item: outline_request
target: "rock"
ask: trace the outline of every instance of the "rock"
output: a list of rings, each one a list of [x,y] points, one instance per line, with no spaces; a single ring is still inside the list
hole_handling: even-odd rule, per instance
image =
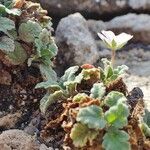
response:
[[[78,13],[74,13],[76,14],[69,15],[69,16],[64,18],[60,21],[56,31],[56,39],[57,45],[59,49],[58,57],[58,61],[61,66],[61,68],[63,67],[67,67],[73,65],[81,65],[85,63],[89,63],[92,64],[96,62],[98,58],[98,52],[96,44],[89,30],[85,19]]]
[[[150,9],[150,1],[148,0],[39,0],[43,8],[47,9],[50,15],[59,17],[63,17],[72,13],[79,12],[86,16],[92,16],[93,18],[102,16],[105,17],[109,18],[117,14],[122,14],[128,12],[136,12],[138,9],[138,12],[149,11]]]
[[[51,15],[63,17],[72,13],[79,12],[86,15],[100,15],[109,14],[116,13],[121,11],[125,11],[126,10],[128,5],[127,4],[127,0],[91,0],[39,0],[43,8],[45,8]]]
[[[57,150],[51,147],[48,148],[45,144],[41,144],[40,146],[40,150]]]
[[[92,35],[96,38],[97,36],[98,38],[97,33],[103,31],[101,30],[106,30],[107,29],[106,26],[105,22],[104,22],[100,20],[99,21],[93,20],[88,20],[87,22],[89,29],[92,33]]]
[[[128,4],[132,9],[139,10],[137,9],[142,10],[149,10],[150,8],[150,1],[148,0],[129,0]]]
[[[16,150],[39,150],[39,145],[32,136],[30,136],[21,130],[13,129],[14,130],[9,130],[5,131],[1,134],[0,135],[0,149],[3,150],[13,150],[11,149]]]
[[[117,17],[108,22],[106,22],[106,27],[107,29],[115,31],[119,33],[120,32],[126,32],[131,34],[134,35],[133,41],[134,40],[136,42],[140,42],[148,44],[150,44],[150,16],[145,14],[139,14],[141,15],[133,14],[128,14],[126,15]]]
[[[15,128],[15,126],[18,121],[21,117],[21,113],[17,112],[13,114],[9,114],[0,118],[0,128],[8,129],[13,128]]]
[[[111,30],[115,32],[117,34],[118,33],[125,32],[134,35],[134,38],[131,40],[135,42],[140,42],[146,44],[150,44],[150,15],[145,14],[141,14],[137,15],[138,14],[130,14],[132,13],[125,15],[116,17],[113,19],[107,22],[100,21],[96,21],[92,20],[87,21],[87,23],[91,32],[92,32],[94,36],[97,36],[97,33],[101,31],[102,30]]]

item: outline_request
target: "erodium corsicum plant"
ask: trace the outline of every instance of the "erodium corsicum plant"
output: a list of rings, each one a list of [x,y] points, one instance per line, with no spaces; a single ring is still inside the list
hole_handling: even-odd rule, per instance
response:
[[[105,30],[101,31],[101,33],[98,33],[98,35],[105,44],[107,47],[107,48],[111,49],[112,53],[112,56],[111,61],[112,65],[113,65],[115,61],[115,57],[116,51],[117,50],[121,49],[133,36],[129,34],[124,33],[118,34],[120,35],[116,35],[111,31],[103,31]]]
[[[52,62],[51,60],[57,53],[57,47],[51,34],[52,28],[51,18],[47,16],[47,11],[42,9],[40,5],[41,4],[30,2],[31,1],[20,0],[14,1],[16,0],[2,0],[0,3],[0,55],[4,64],[5,62],[7,66],[9,62],[9,64],[12,65],[19,65],[25,62],[27,62],[29,67],[30,66],[32,62],[36,62],[40,67],[43,77],[47,79],[46,73],[45,69],[49,70],[50,73],[51,71]]]
[[[126,88],[122,82],[121,78],[128,68],[128,67],[124,65],[114,68],[111,61],[110,61],[105,58],[102,59],[103,67],[94,67],[93,65],[85,64],[81,66],[74,66],[67,69],[62,77],[58,78],[56,73],[52,69],[49,71],[46,67],[42,67],[41,72],[42,70],[46,80],[36,85],[36,88],[45,88],[47,91],[46,95],[41,99],[40,106],[41,111],[44,115],[48,110],[49,106],[53,103],[61,102],[64,103],[65,115],[67,118],[63,123],[62,127],[63,127],[66,134],[65,138],[66,146],[71,145],[70,140],[74,148],[80,149],[89,147],[93,145],[99,145],[97,146],[99,149],[112,150],[130,150],[131,146],[130,139],[132,135],[128,133],[127,126],[131,111],[131,106],[128,104],[126,96]],[[112,45],[106,41],[109,46],[115,50],[123,46],[127,41],[128,37],[126,40],[117,44],[114,40]],[[143,119],[141,119],[141,128],[147,137],[149,135],[149,128]],[[124,32],[122,35],[126,35]],[[111,38],[114,37],[114,33]],[[119,89],[124,88],[121,90]]]
[[[107,150],[114,150],[119,149],[130,150],[129,135],[122,128],[128,124],[127,118],[129,115],[129,110],[128,105],[126,102],[126,97],[121,93],[116,91],[112,91],[106,95],[107,88],[110,82],[117,80],[124,72],[128,68],[125,66],[120,66],[114,69],[111,64],[107,59],[103,59],[104,68],[95,68],[94,66],[86,64],[80,67],[78,66],[73,66],[66,70],[64,75],[59,79],[57,78],[55,73],[50,75],[51,76],[48,81],[40,83],[35,88],[43,88],[47,89],[47,93],[41,101],[40,108],[43,113],[45,113],[50,105],[51,104],[57,101],[64,100],[68,100],[72,99],[72,103],[78,103],[79,105],[87,102],[88,101],[93,101],[97,102],[92,104],[92,103],[85,107],[78,107],[77,114],[75,118],[76,122],[73,126],[69,135],[72,140],[75,147],[81,148],[85,146],[88,142],[92,143],[92,141],[98,138],[99,132],[103,130],[106,132],[103,137],[103,147]],[[85,86],[85,90],[83,87],[81,86]]]

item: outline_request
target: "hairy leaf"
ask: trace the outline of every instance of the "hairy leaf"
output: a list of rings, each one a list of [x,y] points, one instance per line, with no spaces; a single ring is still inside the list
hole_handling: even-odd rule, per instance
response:
[[[8,18],[4,17],[0,17],[0,31],[3,32],[10,37],[12,37],[9,33],[8,31],[14,29],[15,29],[15,25],[14,21],[13,21]]]
[[[8,56],[10,61],[15,65],[18,65],[24,63],[27,58],[27,53],[26,52],[19,42],[15,42],[15,50],[12,52],[8,52],[7,55]]]
[[[82,72],[84,80],[88,80],[92,78],[97,79],[97,80],[100,79],[100,70],[97,68],[90,68],[88,69],[83,69]]]
[[[150,111],[147,109],[145,109],[145,111],[144,118],[143,118],[145,123],[150,127]]]
[[[128,140],[129,140],[129,135],[124,131],[117,130],[113,129],[112,129],[108,130],[108,132],[104,135],[103,139],[103,143],[102,144],[105,149],[106,150],[131,150],[131,147]]]
[[[120,75],[125,73],[128,69],[129,68],[125,65],[120,65],[122,66],[118,66],[115,70],[114,68],[114,74]]]
[[[28,43],[33,42],[34,42],[35,38],[38,38],[40,33],[42,30],[42,28],[39,23],[38,23],[34,21],[29,20],[25,23],[22,23],[19,27],[19,35],[20,39],[24,41],[25,42],[30,42]]]
[[[21,11],[20,10],[15,8],[9,9],[4,6],[5,5],[0,4],[0,14],[5,14],[6,13],[11,15],[20,16],[21,15]]]
[[[90,97],[101,100],[104,95],[105,95],[106,89],[106,87],[102,84],[104,83],[96,83],[93,85],[93,89],[92,87]]]
[[[73,97],[73,102],[82,102],[87,99],[88,95],[84,93],[79,93]]]
[[[40,36],[36,39],[35,40],[35,45],[37,48],[37,53],[38,57],[44,57],[42,58],[48,57],[50,59],[54,57],[55,56],[56,56],[58,49],[55,43],[54,42],[54,41],[51,36],[51,35],[48,30],[44,28],[39,35]]]
[[[48,81],[52,84],[56,84],[57,82],[57,75],[55,71],[49,66],[47,66],[43,64],[42,64],[38,67],[40,67],[40,71],[44,80]]]
[[[105,127],[106,123],[106,121],[104,119],[103,112],[101,108],[95,105],[92,105],[84,108],[80,108],[77,116],[77,121],[83,123],[81,124],[86,124],[89,128],[96,129],[101,129]]]
[[[146,137],[150,137],[150,128],[147,124],[143,122],[140,126],[141,126],[141,129],[142,131]]]
[[[45,114],[46,111],[49,106],[53,103],[59,99],[63,96],[63,91],[59,90],[60,91],[55,91],[55,92],[51,94],[47,93],[41,100],[40,104],[40,108],[41,112]]]
[[[0,50],[5,53],[9,52],[13,52],[15,48],[15,44],[13,40],[10,38],[6,36],[2,36],[1,38],[0,36]]]
[[[91,144],[93,140],[97,137],[98,133],[99,132],[90,129],[85,125],[84,125],[80,123],[76,123],[73,127],[71,131],[71,132],[70,136],[73,141],[73,143],[75,146],[76,147],[82,147],[86,146],[87,142],[89,141]]]
[[[105,112],[105,119],[106,119],[108,124],[117,128],[123,128],[126,124],[127,126],[128,121],[127,123],[127,118],[129,115],[129,110],[127,106],[123,103],[118,103],[117,105],[110,107],[110,108],[109,110]]]
[[[110,107],[115,105],[119,102],[122,101],[120,102],[125,102],[126,101],[126,97],[121,93],[116,91],[111,91],[106,97],[104,101],[105,105],[109,106]]]
[[[68,68],[65,72],[65,74],[61,77],[61,81],[65,84],[67,85],[68,80],[69,81],[73,81],[75,78],[76,77],[75,74],[78,70],[79,68],[79,66],[75,66]]]
[[[38,83],[35,87],[36,89],[40,88],[49,89],[50,90],[51,89],[55,89],[60,90],[61,88],[58,83],[53,82],[49,80],[44,82]]]

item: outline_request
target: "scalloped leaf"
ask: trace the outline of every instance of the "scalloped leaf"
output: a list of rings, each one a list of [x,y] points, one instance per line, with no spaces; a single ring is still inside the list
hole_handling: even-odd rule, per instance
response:
[[[88,96],[87,94],[83,93],[79,93],[73,97],[73,102],[82,102],[86,100]]]
[[[13,37],[9,34],[8,30],[9,31],[13,29],[15,29],[15,25],[14,21],[13,21],[8,18],[4,17],[0,17],[0,31],[3,32],[11,38]]]
[[[125,65],[120,65],[122,66],[118,66],[115,70],[114,68],[114,74],[121,75],[125,73],[129,68]]]
[[[87,69],[83,69],[82,72],[84,80],[88,80],[92,78],[96,79],[100,79],[100,69],[98,68],[91,68]]]
[[[143,118],[145,123],[150,127],[150,111],[147,109],[145,109],[145,113]]]
[[[65,84],[63,85],[68,85],[68,82],[73,81],[75,78],[76,77],[75,74],[78,70],[79,68],[79,66],[74,66],[69,68],[65,71],[65,72],[63,76],[61,78],[61,82]]]
[[[30,43],[30,42],[34,42],[35,38],[38,38],[40,33],[42,30],[42,28],[39,23],[38,23],[34,21],[29,20],[25,23],[22,23],[19,27],[18,33],[19,31],[19,36],[22,41]]]
[[[44,28],[39,35],[39,38],[37,39],[35,39],[35,45],[37,48],[37,53],[38,57],[44,57],[42,58],[48,57],[50,59],[57,55],[58,49],[52,37],[51,36],[50,32],[46,29]]]
[[[15,42],[15,50],[12,52],[8,52],[7,55],[9,58],[9,59],[11,62],[12,63],[15,65],[17,65],[21,64],[25,62],[27,58],[27,54],[25,50],[21,45],[19,42]]]
[[[105,127],[106,123],[106,120],[105,122],[102,108],[99,107],[95,105],[92,105],[84,108],[80,108],[77,116],[77,121],[83,123],[81,124],[86,124],[89,128],[94,129],[103,129]]]
[[[129,110],[128,106],[123,103],[118,103],[118,104],[111,107],[110,108],[109,110],[105,112],[105,119],[106,119],[108,124],[117,128],[122,128],[127,125],[128,121],[127,118],[129,115]]]
[[[75,146],[76,147],[82,147],[86,146],[87,142],[89,141],[91,144],[93,140],[97,137],[98,133],[97,131],[89,129],[87,126],[80,123],[76,123],[73,127],[71,131],[71,132],[70,136],[73,141],[73,143]]]
[[[121,93],[117,91],[111,91],[106,97],[104,101],[104,104],[110,107],[115,105],[119,102],[126,102],[127,100],[125,96]]]
[[[0,36],[0,50],[5,53],[9,52],[13,52],[15,49],[15,45],[14,40],[13,40],[10,38],[6,36],[2,36],[1,38]]]
[[[40,67],[40,71],[42,75],[43,79],[50,82],[50,84],[57,84],[57,75],[55,71],[49,66],[42,64],[40,64],[39,69]]]
[[[54,93],[50,94],[48,93],[41,99],[40,104],[40,108],[41,112],[45,114],[45,113],[50,105],[59,99],[63,96],[63,91],[59,90],[60,91],[55,91]]]
[[[106,88],[103,83],[95,83],[92,88],[91,91],[90,97],[101,100],[103,96],[104,96],[106,92]]]
[[[0,14],[5,14],[6,13],[11,15],[20,16],[21,15],[21,11],[19,9],[15,8],[9,9],[4,6],[5,5],[0,4]]]
[[[131,147],[129,141],[129,135],[124,131],[117,130],[113,129],[109,129],[107,133],[105,134],[103,138],[103,142],[102,144],[105,149],[106,150],[131,150]]]

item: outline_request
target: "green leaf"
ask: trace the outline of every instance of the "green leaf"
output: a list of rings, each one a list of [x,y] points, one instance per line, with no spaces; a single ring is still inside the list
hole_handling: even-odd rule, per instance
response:
[[[104,135],[103,139],[103,143],[102,144],[105,149],[106,150],[131,150],[131,147],[129,143],[129,135],[124,131],[117,130],[113,129],[112,129],[108,130],[108,132]]]
[[[50,94],[48,93],[41,99],[40,104],[40,108],[41,112],[45,114],[46,111],[49,106],[56,101],[60,99],[63,95],[63,91],[59,90],[60,91],[55,91],[54,93]]]
[[[100,72],[99,68],[91,68],[89,69],[83,69],[81,73],[83,74],[83,78],[84,80],[88,80],[92,78],[92,77],[95,78],[100,79]]]
[[[127,101],[125,96],[121,93],[116,91],[111,91],[106,97],[104,101],[104,104],[110,107],[115,105],[119,102],[123,102]]]
[[[24,41],[24,42],[28,42],[28,43],[36,41],[35,40],[35,38],[38,38],[40,33],[42,30],[42,28],[39,23],[38,23],[34,21],[29,20],[25,23],[22,23],[19,27],[19,28],[18,32],[19,30],[19,35],[20,39]]]
[[[109,77],[113,76],[113,72],[114,74],[112,66],[107,66],[104,71],[106,79],[107,78],[111,78]]]
[[[110,107],[110,108],[109,110],[105,112],[105,119],[106,119],[108,124],[117,128],[122,128],[127,125],[128,121],[127,118],[129,115],[129,110],[127,106],[123,103],[118,103],[117,105]]]
[[[90,97],[101,100],[104,95],[105,95],[106,89],[106,87],[102,84],[104,83],[95,83],[92,88],[91,91]]]
[[[106,80],[111,77],[114,73],[111,62],[106,58],[103,58],[102,61],[104,65],[104,71],[101,71],[102,74],[103,72],[104,77],[102,77],[106,79],[104,80]]]
[[[117,48],[117,44],[113,38],[111,45],[112,45],[111,50],[116,50]]]
[[[9,52],[13,52],[15,48],[15,45],[14,40],[13,40],[10,38],[6,36],[2,36],[1,38],[0,36],[0,50],[5,53]]]
[[[146,137],[150,137],[150,128],[147,124],[143,122],[141,125],[141,129],[144,134]]]
[[[14,29],[15,29],[15,25],[14,21],[13,21],[8,18],[4,17],[0,17],[0,31],[3,32],[10,37],[12,37],[9,33],[8,31]]]
[[[57,89],[58,90],[62,88],[57,84],[58,83],[52,82],[48,80],[49,81],[38,83],[35,87],[35,89],[41,88],[48,89]]]
[[[79,66],[75,66],[68,68],[65,72],[65,73],[61,78],[61,82],[65,84],[65,85],[69,85],[67,83],[69,80],[69,82],[74,80],[76,76],[75,75],[76,71],[77,72],[79,68]]]
[[[88,95],[84,93],[79,93],[73,97],[73,102],[82,102],[88,98]]]
[[[92,105],[84,108],[80,108],[77,116],[77,121],[83,123],[81,124],[86,124],[89,128],[96,129],[103,129],[105,127],[106,123],[106,121],[104,119],[103,112],[101,108],[95,105]]]
[[[150,127],[150,111],[147,109],[145,109],[145,113],[143,118],[145,123]]]
[[[20,16],[21,15],[21,11],[20,10],[15,8],[9,9],[4,6],[5,5],[0,4],[0,14],[5,14],[6,13],[11,15]]]
[[[85,125],[78,123],[76,123],[73,127],[71,131],[71,132],[70,136],[73,141],[73,143],[75,146],[76,147],[82,147],[86,146],[87,142],[89,141],[91,144],[93,140],[97,137],[98,133],[99,132],[90,129]]]
[[[115,70],[114,68],[114,74],[119,75],[117,76],[124,74],[128,69],[129,68],[125,65],[120,65],[122,66],[118,66]]]
[[[44,59],[46,57],[48,57],[50,59],[57,55],[58,49],[54,41],[51,36],[50,32],[46,29],[43,29],[41,33],[39,35],[38,39],[35,39],[35,45],[37,48],[37,53],[38,57],[42,57]]]
[[[40,71],[44,80],[48,81],[50,84],[57,84],[57,75],[55,71],[49,66],[42,64],[40,64],[39,69],[40,67]]]
[[[27,54],[25,50],[21,45],[19,42],[15,42],[15,50],[12,52],[8,52],[7,55],[12,63],[15,65],[17,65],[21,64],[25,62],[27,58]]]

